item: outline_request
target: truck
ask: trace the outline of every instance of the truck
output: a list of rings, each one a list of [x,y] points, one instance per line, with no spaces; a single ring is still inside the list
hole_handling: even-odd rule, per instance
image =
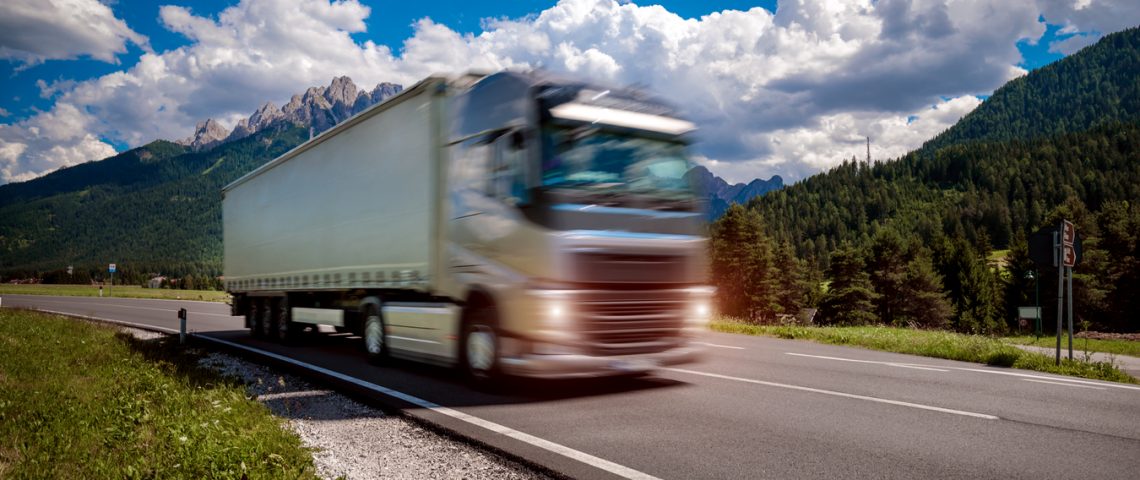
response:
[[[695,361],[701,353],[693,338],[707,324],[713,290],[707,284],[707,232],[702,202],[684,174],[693,166],[687,152],[695,126],[658,98],[635,88],[614,88],[540,71],[505,71],[487,75],[432,76],[346,120],[236,180],[223,189],[224,284],[232,299],[231,308],[255,337],[291,344],[323,328],[359,337],[369,362],[381,363],[392,357],[457,367],[476,384],[505,376],[562,378],[649,372],[658,367]]]

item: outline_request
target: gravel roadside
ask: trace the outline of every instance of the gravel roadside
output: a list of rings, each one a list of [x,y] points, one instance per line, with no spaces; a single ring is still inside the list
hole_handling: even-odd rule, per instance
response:
[[[373,479],[545,479],[549,477],[526,466],[430,430],[402,417],[389,415],[330,390],[315,387],[296,377],[229,355],[210,352],[199,361],[200,365],[237,379],[246,384],[249,395],[265,405],[276,415],[286,420],[289,427],[298,434],[304,445],[313,449],[313,457],[318,474],[324,478]],[[139,338],[155,338],[163,334],[128,328],[122,329]]]

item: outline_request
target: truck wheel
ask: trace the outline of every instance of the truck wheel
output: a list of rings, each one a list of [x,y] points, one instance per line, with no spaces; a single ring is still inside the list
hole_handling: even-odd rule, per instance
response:
[[[255,338],[260,338],[262,335],[262,320],[259,309],[259,302],[250,300],[246,310],[246,322],[249,326],[251,336]]]
[[[276,340],[276,324],[272,301],[267,298],[256,300],[258,308],[262,337],[268,340]]]
[[[378,309],[374,306],[369,305],[364,312],[364,329],[363,340],[369,363],[376,365],[384,364],[387,361],[389,354],[387,343],[384,320]]]
[[[276,335],[278,340],[282,343],[288,345],[293,345],[297,342],[300,325],[291,320],[290,312],[287,298],[283,298],[276,302],[275,314],[277,329]]]
[[[501,380],[499,365],[499,340],[494,325],[494,310],[483,308],[474,312],[464,328],[463,341],[461,345],[461,363],[465,375],[472,384],[481,388],[492,388]]]

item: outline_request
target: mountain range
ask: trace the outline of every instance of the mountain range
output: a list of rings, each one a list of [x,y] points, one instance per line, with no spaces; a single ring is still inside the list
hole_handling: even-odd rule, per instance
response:
[[[240,140],[256,133],[287,124],[304,127],[312,127],[314,134],[327,130],[338,123],[402,91],[402,86],[386,82],[378,84],[370,91],[359,89],[348,76],[335,77],[327,87],[311,87],[302,94],[294,94],[288,103],[279,108],[271,102],[266,102],[247,118],[240,120],[232,130],[228,130],[212,118],[198,123],[193,135],[175,142],[197,151],[208,149],[224,143]]]
[[[783,179],[778,175],[772,176],[769,180],[755,179],[747,184],[741,183],[731,185],[723,179],[715,175],[703,166],[696,166],[686,173],[686,178],[696,191],[706,196],[708,205],[708,215],[710,219],[719,218],[733,203],[746,204],[752,199],[763,195],[771,191],[780,189],[784,187]]]
[[[1061,203],[1074,196],[1097,210],[1106,202],[1140,197],[1140,163],[1134,141],[1140,109],[1140,33],[1134,29],[1107,36],[1095,45],[1013,81],[998,90],[958,124],[903,158],[874,165],[847,163],[784,188],[781,177],[730,185],[701,166],[688,173],[689,179],[708,194],[711,213],[718,216],[730,203],[743,203],[760,212],[771,234],[793,246],[798,257],[814,259],[824,265],[830,252],[845,241],[863,244],[886,224],[912,230],[922,239],[931,231],[958,231],[971,242],[1003,248]],[[216,277],[221,267],[221,187],[304,141],[313,132],[322,130],[401,90],[398,85],[382,83],[370,90],[361,90],[346,77],[337,77],[327,86],[310,88],[281,107],[267,103],[231,129],[207,119],[188,137],[177,142],[157,141],[102,160],[63,169],[30,181],[0,186],[0,276],[32,276],[71,265],[98,273],[108,263],[118,262],[124,279],[141,279],[145,272]]]

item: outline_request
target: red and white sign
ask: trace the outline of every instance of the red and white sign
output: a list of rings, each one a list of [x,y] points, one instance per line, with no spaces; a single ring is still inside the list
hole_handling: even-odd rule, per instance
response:
[[[1064,244],[1062,248],[1062,262],[1065,267],[1074,267],[1076,260],[1076,252],[1075,247],[1071,244]]]
[[[1067,221],[1063,221],[1062,226],[1062,243],[1067,246],[1072,246],[1075,240],[1075,227],[1071,222]]]

